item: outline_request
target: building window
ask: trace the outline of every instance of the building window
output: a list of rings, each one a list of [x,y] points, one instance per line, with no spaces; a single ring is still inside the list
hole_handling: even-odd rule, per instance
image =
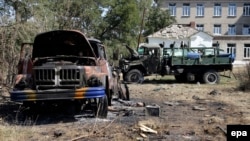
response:
[[[197,4],[197,16],[204,16],[204,5],[202,4]]]
[[[219,47],[220,45],[218,41],[217,42],[212,44],[212,47]]]
[[[228,16],[236,16],[236,11],[237,7],[236,9],[236,4],[234,3],[229,3],[228,12]]]
[[[221,4],[219,3],[215,3],[214,6],[214,16],[221,16],[221,10],[222,12]]]
[[[169,3],[169,7],[170,15],[172,16],[176,16],[176,3]]]
[[[227,53],[232,54],[234,54],[236,57],[236,44],[232,43],[228,43],[230,44],[227,44]]]
[[[190,4],[188,3],[184,3],[183,5],[183,9],[182,16],[190,16]]]
[[[204,25],[202,24],[196,24],[196,29],[200,31],[204,31]]]
[[[250,16],[250,3],[244,3],[243,8],[243,16]]]
[[[244,24],[243,27],[242,34],[245,35],[250,35],[250,25]]]
[[[219,24],[215,24],[214,27],[214,34],[217,35],[221,35],[221,25]]]
[[[244,58],[250,58],[250,44],[244,44]]]
[[[228,27],[228,35],[236,35],[236,26],[234,25],[229,24]]]

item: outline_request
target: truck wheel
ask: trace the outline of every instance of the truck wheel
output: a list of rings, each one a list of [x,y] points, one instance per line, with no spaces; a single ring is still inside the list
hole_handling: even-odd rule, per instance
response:
[[[107,117],[108,109],[108,100],[106,94],[104,97],[98,98],[98,101],[96,109],[96,117],[101,118],[106,118]]]
[[[105,79],[106,83],[105,81],[106,85],[105,86],[107,98],[108,100],[108,105],[111,106],[112,96],[111,90],[109,88],[109,79],[107,75],[106,77],[106,81]]]
[[[204,83],[209,84],[214,84],[219,83],[220,79],[220,78],[217,72],[212,70],[208,71],[203,74],[203,79]]]
[[[193,73],[189,72],[186,74],[187,80],[189,82],[194,82],[195,80],[195,75]]]
[[[175,75],[175,78],[177,82],[186,82],[187,80],[187,78],[185,74],[181,74],[179,75]]]
[[[129,82],[133,82],[138,83],[142,81],[143,80],[143,76],[141,72],[142,71],[140,71],[137,69],[132,69],[134,70],[130,70],[126,75],[126,80]]]

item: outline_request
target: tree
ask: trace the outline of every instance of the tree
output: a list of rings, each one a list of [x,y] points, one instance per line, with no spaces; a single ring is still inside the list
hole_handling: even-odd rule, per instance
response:
[[[174,17],[170,16],[169,11],[167,10],[163,10],[158,6],[154,6],[149,10],[149,14],[146,20],[145,26],[145,30],[144,35],[146,36],[151,34],[175,22],[175,21]]]
[[[99,5],[101,4],[98,0],[94,1],[74,1],[68,0],[64,1],[58,0],[51,3],[55,6],[51,7],[53,12],[54,10],[56,17],[56,23],[58,23],[58,28],[61,29],[77,29],[83,31],[90,36],[92,36],[96,34],[96,29],[98,24],[100,24],[101,20],[101,16],[102,10],[101,10]]]
[[[140,31],[144,31],[144,35],[148,35],[169,24],[172,22],[172,17],[169,17],[166,11],[165,12],[156,7],[152,7],[152,0],[92,0],[88,1],[56,0],[0,0],[0,61],[5,62],[4,66],[12,66],[4,68],[4,72],[14,72],[14,69],[15,63],[12,62],[18,57],[20,44],[23,42],[32,42],[37,34],[46,31],[60,29],[73,29],[83,31],[89,37],[94,37],[103,41],[108,47],[109,54],[113,53],[112,51],[122,48],[126,48],[122,47],[124,43],[135,48],[137,45]],[[143,13],[144,9],[148,10],[145,15]],[[122,53],[122,50],[118,51]]]
[[[108,9],[107,13],[103,18],[103,23],[100,25],[102,30],[99,32],[100,38],[109,40],[112,39],[116,39],[121,41],[122,42],[126,42],[129,37],[130,36],[134,36],[136,35],[138,31],[139,17],[138,3],[136,1],[132,0],[118,0],[120,1],[115,0],[111,0],[108,4],[107,9]]]

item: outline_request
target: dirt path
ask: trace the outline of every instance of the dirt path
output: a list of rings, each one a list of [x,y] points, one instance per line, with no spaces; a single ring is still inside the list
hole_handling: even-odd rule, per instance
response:
[[[113,105],[110,109],[107,119],[96,119],[92,117],[78,115],[74,116],[67,115],[63,111],[55,111],[48,113],[42,113],[25,118],[18,115],[20,105],[3,100],[0,109],[0,140],[43,140],[79,140],[101,141],[112,140],[116,141],[125,140],[151,140],[156,140],[191,141],[209,140],[213,141],[220,140],[226,140],[224,132],[227,124],[250,124],[250,93],[238,91],[236,87],[237,82],[230,79],[226,79],[219,85],[184,84],[176,83],[173,81],[149,81],[142,84],[128,84],[131,96],[131,101],[123,103],[117,101],[113,101]],[[156,105],[160,106],[160,112],[159,116],[148,116],[147,109],[141,104],[143,103],[146,105]],[[149,133],[143,132],[140,128],[140,123],[157,132]]]

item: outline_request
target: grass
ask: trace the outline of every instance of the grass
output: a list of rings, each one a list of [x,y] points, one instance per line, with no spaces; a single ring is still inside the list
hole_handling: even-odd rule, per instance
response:
[[[33,126],[29,127],[31,126],[25,126],[27,127],[22,126],[18,126],[4,125],[0,125],[0,140],[3,141],[12,141],[21,140],[19,141],[23,140],[27,140],[27,138],[31,138],[34,133],[35,131],[36,133],[36,128]]]
[[[132,100],[135,99],[145,102],[147,100],[148,104],[152,104],[152,101],[162,106],[165,106],[165,111],[181,108],[179,111],[172,113],[177,117],[170,117],[174,115],[166,115],[160,118],[144,117],[132,126],[117,122],[111,123],[109,122],[96,124],[89,122],[83,124],[75,125],[76,123],[63,124],[60,123],[52,125],[44,125],[40,126],[34,125],[29,125],[25,124],[25,126],[15,125],[10,125],[3,120],[0,119],[0,140],[14,141],[19,140],[64,140],[69,140],[86,135],[86,140],[94,138],[98,139],[118,141],[122,140],[131,141],[139,137],[140,130],[138,128],[138,124],[141,123],[157,131],[159,136],[164,136],[169,132],[171,133],[174,127],[183,134],[193,131],[196,135],[204,136],[204,141],[206,135],[211,135],[213,140],[224,140],[225,138],[221,131],[216,128],[217,125],[222,125],[223,129],[228,124],[250,124],[250,114],[246,114],[249,109],[249,103],[250,97],[247,92],[239,91],[239,86],[250,84],[250,78],[244,77],[245,68],[236,68],[231,78],[227,77],[221,77],[221,83],[217,85],[195,84],[187,84],[183,83],[175,84],[175,80],[173,76],[163,76],[165,77],[157,76],[150,76],[149,79],[161,80],[167,83],[158,83],[158,81],[149,82],[145,84],[132,84],[128,86],[131,88],[131,93]],[[193,99],[194,95],[202,99],[208,100],[203,106],[209,107],[211,103],[224,103],[223,110],[222,109],[223,114],[217,113],[217,115],[213,115],[216,109],[211,108],[211,111],[206,111],[207,113],[192,111],[192,106],[197,105],[197,100]],[[171,101],[173,102],[178,101],[183,102],[184,106],[166,106],[162,103],[166,101]],[[53,137],[53,132],[58,129],[62,130],[65,134],[58,138]],[[215,89],[221,93],[217,95],[209,95],[209,92]],[[203,125],[197,123],[199,121],[203,121]],[[239,116],[240,113],[244,113],[242,117]],[[212,124],[206,124],[209,120]],[[225,73],[228,77],[229,72]],[[243,81],[243,77],[247,81]],[[176,122],[173,118],[177,118]],[[159,88],[159,91],[154,89]]]
[[[247,64],[243,67],[237,70],[236,72],[236,76],[239,82],[239,89],[243,91],[250,91],[250,63]]]

